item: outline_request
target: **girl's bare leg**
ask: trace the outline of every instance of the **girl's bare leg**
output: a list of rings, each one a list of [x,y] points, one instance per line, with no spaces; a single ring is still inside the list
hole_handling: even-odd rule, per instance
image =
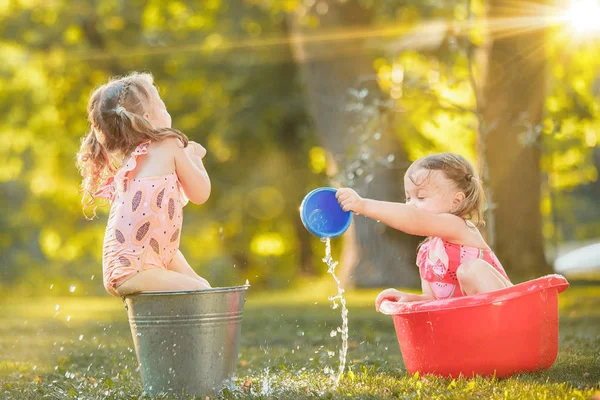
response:
[[[116,288],[115,291],[121,296],[144,291],[186,290],[201,290],[210,288],[210,286],[201,281],[182,274],[178,272],[172,271],[157,267],[141,271]]]
[[[181,252],[178,250],[169,266],[169,270],[177,272],[189,277],[200,281],[210,288],[211,286],[208,281],[197,274],[189,264]]]
[[[484,260],[479,259],[468,261],[460,265],[457,270],[457,278],[460,284],[462,292],[466,295],[470,295],[488,292],[512,286],[512,283],[499,273],[497,270]]]

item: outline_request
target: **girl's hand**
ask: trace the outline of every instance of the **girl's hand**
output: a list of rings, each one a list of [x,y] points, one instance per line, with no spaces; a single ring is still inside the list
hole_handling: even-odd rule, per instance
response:
[[[198,144],[193,142],[188,142],[188,146],[184,147],[182,142],[177,138],[166,138],[164,141],[168,150],[172,155],[175,163],[175,170],[178,179],[182,186],[185,195],[193,204],[202,204],[206,202],[210,196],[211,190],[211,184],[210,179],[202,161],[201,156],[206,155],[206,150]]]
[[[347,188],[342,188],[337,190],[336,197],[340,205],[344,211],[351,211],[357,214],[362,214],[364,207],[364,199],[359,196],[353,189]]]
[[[192,141],[188,141],[188,145],[185,149],[188,155],[192,156],[193,155],[199,156],[201,159],[204,158],[207,152],[205,148],[201,145],[199,143]]]
[[[385,300],[396,302],[410,302],[414,301],[423,300],[422,296],[417,295],[410,293],[405,293],[392,288],[383,291],[377,296],[375,304],[376,308],[376,311],[379,311],[381,304]]]

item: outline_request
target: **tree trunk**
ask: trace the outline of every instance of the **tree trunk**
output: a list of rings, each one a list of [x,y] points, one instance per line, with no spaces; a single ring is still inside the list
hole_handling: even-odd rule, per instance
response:
[[[493,198],[492,210],[494,223],[492,245],[511,279],[517,282],[553,272],[545,258],[540,206],[542,179],[540,165],[541,147],[538,127],[542,120],[546,83],[545,32],[543,28],[495,38],[492,32],[484,94],[483,125],[484,156],[487,161],[489,184]],[[507,11],[515,9],[508,0],[492,0],[489,6],[489,19],[523,17]]]
[[[348,92],[373,76],[372,57],[366,50],[362,39],[348,36],[357,29],[369,27],[372,19],[371,11],[360,7],[355,1],[341,2],[332,0],[318,2],[323,12],[323,4],[327,4],[327,13],[318,16],[314,7],[307,12],[319,18],[319,29],[303,27],[296,16],[290,18],[294,58],[298,64],[303,80],[309,111],[323,146],[330,155],[333,162],[339,162],[359,146],[359,136],[365,132],[355,132],[357,117],[363,117],[359,111],[347,112],[346,107],[349,101]],[[344,248],[340,265],[342,278],[345,286],[373,287],[390,286],[418,286],[419,278],[415,262],[416,248],[419,238],[412,237],[361,216],[355,216],[351,229],[344,236]],[[403,177],[406,157],[392,133],[381,126],[381,138],[377,143],[377,153],[381,155],[395,155],[394,167],[378,166],[371,171],[364,171],[373,177],[365,190],[355,187],[361,196],[390,201],[404,201]],[[335,40],[322,39],[336,36]],[[321,40],[316,40],[318,34]]]

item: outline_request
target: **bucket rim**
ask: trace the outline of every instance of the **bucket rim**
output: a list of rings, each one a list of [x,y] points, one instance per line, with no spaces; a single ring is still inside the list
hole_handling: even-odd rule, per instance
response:
[[[415,302],[401,303],[385,300],[381,304],[379,312],[383,314],[393,316],[426,313],[442,312],[475,307],[484,306],[492,304],[501,304],[504,302],[514,300],[529,294],[545,290],[554,289],[557,293],[561,293],[569,287],[569,283],[562,275],[556,274],[551,274],[498,290],[472,295],[446,299],[417,301]]]
[[[141,292],[130,294],[123,296],[126,300],[128,298],[139,297],[161,296],[176,295],[186,295],[190,294],[199,295],[206,295],[216,293],[237,292],[241,292],[246,291],[251,285],[242,285],[238,286],[224,287],[219,287],[200,290],[175,290],[155,291],[151,291]]]

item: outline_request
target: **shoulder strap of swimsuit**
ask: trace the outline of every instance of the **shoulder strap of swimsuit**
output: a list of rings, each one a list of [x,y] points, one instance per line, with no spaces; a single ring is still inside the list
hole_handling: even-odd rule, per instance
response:
[[[135,168],[137,164],[137,157],[147,153],[147,148],[151,141],[146,141],[137,146],[131,154],[131,156],[127,163],[120,168],[114,176],[101,183],[97,191],[93,196],[98,197],[105,198],[111,201],[114,199],[115,193],[118,190],[126,191],[128,186],[128,180],[127,173]]]
[[[137,164],[137,159],[139,156],[147,154],[147,148],[151,141],[146,141],[137,146],[131,154],[131,156],[127,162],[121,167],[115,176],[115,182],[117,186],[117,190],[121,189],[123,192],[127,191],[128,183],[128,173],[136,168]]]

